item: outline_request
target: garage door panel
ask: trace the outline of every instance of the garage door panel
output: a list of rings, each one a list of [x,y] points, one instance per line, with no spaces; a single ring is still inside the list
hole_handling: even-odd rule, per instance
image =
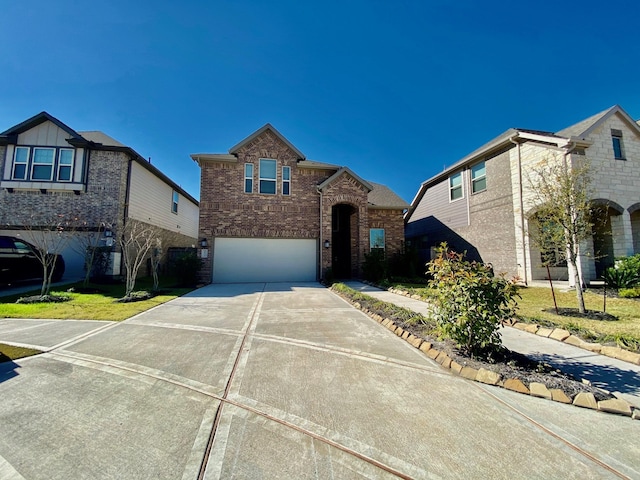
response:
[[[244,238],[216,238],[214,245],[214,256],[213,283],[270,282],[303,281],[315,281],[317,277],[317,239],[266,239]]]

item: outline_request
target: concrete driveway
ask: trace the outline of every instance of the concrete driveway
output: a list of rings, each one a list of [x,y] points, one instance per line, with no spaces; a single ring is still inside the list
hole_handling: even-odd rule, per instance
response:
[[[55,338],[57,348],[36,357],[0,365],[0,479],[150,478],[184,479],[467,478],[640,478],[640,424],[629,419],[576,408],[473,383],[446,373],[437,364],[318,284],[211,285],[123,322],[73,334],[65,341]],[[9,321],[0,319],[0,342],[13,334]],[[23,330],[20,344],[30,343]]]

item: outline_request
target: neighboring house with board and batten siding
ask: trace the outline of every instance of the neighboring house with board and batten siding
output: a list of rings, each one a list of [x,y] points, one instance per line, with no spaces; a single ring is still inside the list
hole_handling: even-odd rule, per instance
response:
[[[271,125],[267,124],[223,154],[192,154],[192,158],[201,168],[200,235],[206,246],[200,249],[200,256],[204,259],[203,280],[209,282],[315,281],[331,274],[338,278],[348,278],[361,275],[364,256],[374,248],[383,249],[388,257],[400,251],[404,240],[403,214],[408,205],[387,187],[364,180],[348,168],[310,160]]]
[[[547,270],[543,265],[541,252],[533,238],[537,228],[534,190],[536,169],[546,164],[561,162],[570,165],[588,164],[590,168],[595,230],[591,239],[582,245],[579,266],[584,282],[601,278],[604,270],[613,264],[615,258],[640,253],[640,126],[621,107],[616,105],[558,132],[518,129],[510,129],[473,152],[439,174],[422,183],[405,217],[407,243],[419,251],[424,262],[431,258],[435,247],[445,240],[456,251],[466,251],[470,258],[493,264],[495,272],[504,272],[527,281],[547,279]],[[553,279],[573,278],[566,265],[559,262],[549,269]]]
[[[94,235],[100,231],[102,245],[109,245],[113,248],[110,274],[117,275],[121,274],[121,259],[115,238],[129,219],[135,219],[161,228],[172,241],[173,247],[193,247],[197,242],[199,202],[134,150],[99,131],[77,132],[46,112],[41,112],[33,117],[0,133],[0,235],[21,236],[26,234],[26,223],[32,218],[50,218],[54,215],[77,215],[86,225],[83,232],[76,235]],[[82,276],[83,256],[70,246],[63,253],[67,267],[66,277]],[[105,236],[102,222],[111,225]]]

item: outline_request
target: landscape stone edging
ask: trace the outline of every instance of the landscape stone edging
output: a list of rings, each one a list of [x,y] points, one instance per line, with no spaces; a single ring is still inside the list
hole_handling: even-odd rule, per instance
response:
[[[607,346],[593,342],[587,342],[572,334],[568,331],[560,328],[547,328],[533,323],[519,322],[515,319],[511,322],[504,322],[504,325],[519,329],[519,330],[534,334],[572,345],[586,350],[640,366],[640,354],[623,349],[619,347]],[[389,292],[405,296],[416,300],[425,301],[418,295],[412,295],[408,292],[391,288],[388,288]]]
[[[543,398],[565,404],[569,404],[602,412],[628,416],[635,420],[640,420],[640,409],[620,398],[615,398],[598,402],[593,394],[589,392],[580,392],[571,401],[571,396],[560,389],[549,389],[542,383],[532,382],[528,387],[520,380],[515,378],[503,379],[500,374],[482,368],[477,369],[467,366],[463,366],[454,361],[445,353],[434,348],[431,342],[422,339],[403,329],[390,319],[369,311],[360,304],[347,297],[340,295],[352,305],[400,337],[438,363],[443,367],[464,378],[475,381],[504,388],[515,392]],[[389,289],[393,293],[399,293],[399,291],[393,291]]]

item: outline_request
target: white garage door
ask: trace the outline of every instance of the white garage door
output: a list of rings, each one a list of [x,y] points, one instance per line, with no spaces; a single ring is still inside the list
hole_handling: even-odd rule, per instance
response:
[[[301,281],[317,281],[317,239],[267,239],[245,238],[215,238],[214,251],[213,283],[272,282]]]

